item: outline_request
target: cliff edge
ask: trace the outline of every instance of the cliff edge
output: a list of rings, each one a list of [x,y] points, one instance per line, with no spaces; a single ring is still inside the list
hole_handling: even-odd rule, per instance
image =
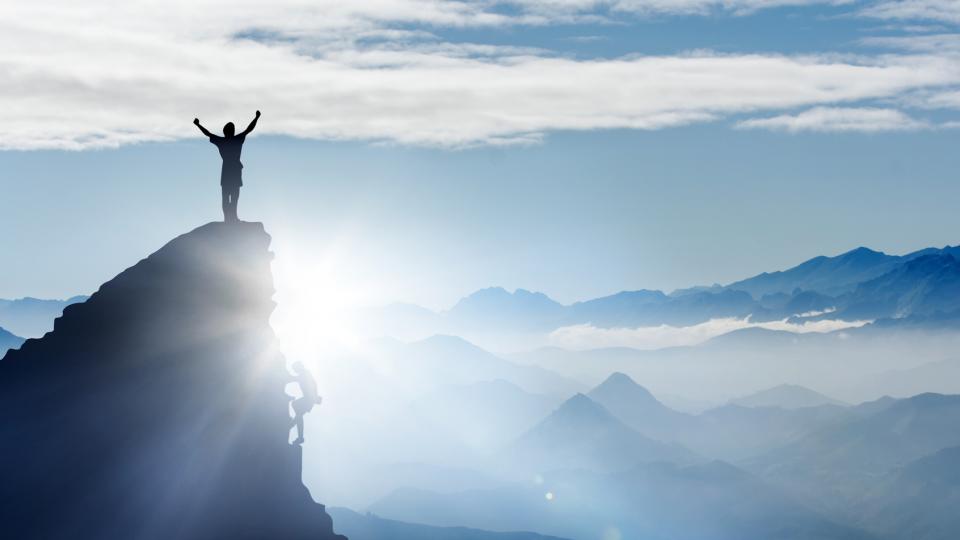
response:
[[[323,506],[314,502],[301,480],[301,447],[288,445],[289,420],[285,362],[276,349],[269,318],[273,309],[270,238],[260,223],[210,223],[178,238],[100,287],[87,301],[66,307],[51,332],[8,352],[0,362],[0,516],[4,535],[13,538],[282,538],[339,539]]]

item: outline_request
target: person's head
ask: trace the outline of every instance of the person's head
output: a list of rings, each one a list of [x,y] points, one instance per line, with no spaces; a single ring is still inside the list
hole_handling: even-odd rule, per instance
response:
[[[298,374],[302,374],[305,370],[305,368],[301,361],[296,361],[291,366],[294,372]]]
[[[224,125],[223,130],[224,135],[228,137],[230,137],[234,136],[235,132],[235,127],[233,123],[232,122],[228,122],[228,123]]]

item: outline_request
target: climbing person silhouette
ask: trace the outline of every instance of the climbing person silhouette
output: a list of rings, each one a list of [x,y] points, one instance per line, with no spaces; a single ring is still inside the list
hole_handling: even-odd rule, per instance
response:
[[[217,146],[221,157],[223,161],[221,173],[222,205],[225,222],[238,222],[237,203],[242,182],[242,170],[243,166],[240,160],[242,146],[246,137],[256,126],[261,113],[257,110],[254,118],[245,130],[239,134],[235,134],[235,125],[229,121],[223,128],[224,137],[221,137],[213,134],[200,124],[199,118],[195,118],[193,122],[203,134],[209,137],[211,143]]]
[[[292,405],[295,417],[291,419],[290,427],[296,426],[298,438],[293,441],[293,444],[302,444],[304,441],[304,415],[312,410],[314,406],[322,403],[322,398],[317,395],[316,381],[310,373],[301,362],[297,361],[292,364],[294,375],[291,376],[291,380],[299,385],[301,392],[301,397],[293,400]]]

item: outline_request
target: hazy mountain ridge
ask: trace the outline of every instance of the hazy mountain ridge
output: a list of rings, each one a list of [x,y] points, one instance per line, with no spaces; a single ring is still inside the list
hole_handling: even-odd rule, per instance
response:
[[[731,283],[725,288],[746,291],[756,298],[777,293],[789,293],[797,289],[810,290],[833,296],[848,292],[859,283],[872,279],[890,271],[899,264],[908,259],[910,255],[902,257],[889,255],[862,246],[834,257],[824,256],[815,257],[787,270],[763,273],[746,279]]]
[[[960,515],[956,510],[960,501],[960,447],[949,447],[907,464],[901,468],[893,471],[866,494],[863,501],[857,503],[853,511],[864,528],[894,538],[908,538],[920,540],[946,540],[956,538],[960,525]]]
[[[0,328],[0,358],[9,349],[19,348],[24,343],[25,339],[10,332],[1,327]]]
[[[638,384],[626,374],[616,372],[587,394],[593,400],[604,407],[620,420],[641,433],[659,440],[677,441],[684,439],[684,434],[699,427],[699,420],[694,416],[675,411],[664,405],[645,388]]]
[[[457,334],[498,332],[507,335],[548,332],[564,326],[589,325],[599,328],[629,328],[665,325],[683,327],[723,318],[750,319],[761,322],[789,319],[795,323],[828,319],[851,321],[918,317],[918,324],[924,324],[925,317],[943,317],[960,311],[960,264],[953,258],[960,255],[960,248],[928,248],[901,256],[889,255],[862,247],[833,257],[820,256],[783,271],[764,273],[723,286],[697,287],[675,291],[669,295],[657,290],[633,290],[564,305],[541,293],[520,289],[511,293],[500,287],[482,289],[462,299],[448,311],[435,312],[408,305],[387,307],[376,316],[386,331],[417,328],[420,334],[445,333]],[[408,317],[406,322],[391,319],[391,314]]]
[[[731,404],[747,407],[779,407],[787,409],[795,409],[825,405],[831,405],[846,406],[844,402],[829,397],[803,386],[790,384],[783,384],[769,389],[760,391],[753,394],[732,400]]]
[[[624,538],[930,538],[947,538],[957,525],[950,504],[960,498],[960,483],[943,466],[953,466],[952,453],[941,449],[960,446],[960,435],[950,428],[960,421],[960,396],[924,394],[901,400],[886,398],[853,406],[830,404],[793,408],[728,404],[693,416],[670,410],[627,375],[616,372],[586,395],[575,395],[498,457],[522,464],[515,478],[526,482],[440,493],[427,489],[397,489],[369,507],[380,516],[437,525],[462,524],[488,530],[528,530],[598,540],[612,533]],[[659,415],[665,417],[660,435],[682,441],[708,458],[727,452],[747,469],[718,461],[687,465],[675,454],[664,459],[636,449],[625,437],[607,436],[633,426],[638,434],[653,428]],[[923,494],[922,503],[905,494]]]
[[[431,389],[439,382],[445,384],[469,384],[486,381],[506,380],[530,393],[568,395],[580,389],[580,384],[539,366],[521,365],[508,361],[457,336],[445,335],[436,335],[411,343],[391,343],[378,349],[376,361],[398,375],[397,383],[414,388]]]
[[[639,538],[661,540],[730,540],[748,538],[810,539],[867,539],[873,536],[854,528],[836,523],[812,511],[750,474],[727,463],[715,461],[698,465],[683,466],[667,463],[640,464],[628,470],[610,474],[582,471],[557,471],[545,474],[535,484],[510,484],[496,489],[474,490],[442,495],[420,490],[400,490],[371,505],[371,510],[379,515],[440,525],[456,521],[475,527],[497,530],[521,529],[543,531],[548,534],[563,534],[579,540],[603,540],[609,538]]]
[[[759,407],[731,404],[707,410],[697,415],[680,413],[664,405],[627,375],[615,373],[587,394],[603,405],[619,419],[637,431],[655,439],[682,445],[708,457],[731,460],[740,459],[785,445],[819,429],[847,418],[853,414],[831,404],[793,409],[767,406]]]
[[[61,315],[65,307],[85,300],[89,297],[80,295],[64,300],[41,299],[29,297],[11,300],[5,299],[0,299],[0,326],[15,334],[28,338],[40,336],[53,329],[53,320]]]
[[[462,527],[439,527],[386,519],[372,514],[361,514],[345,508],[330,508],[329,512],[336,521],[339,529],[349,536],[350,540],[518,540],[565,540],[558,537],[541,535],[529,532],[494,532]]]
[[[682,463],[691,463],[702,459],[691,451],[679,445],[660,442],[633,430],[600,405],[583,394],[577,394],[566,401],[548,416],[501,451],[497,457],[498,463],[512,474],[520,473],[523,477],[559,469],[583,469],[601,472],[609,472],[630,467],[642,462],[664,461]]]
[[[858,514],[856,509],[866,497],[880,497],[884,494],[883,479],[893,471],[946,448],[960,446],[960,433],[954,428],[960,420],[960,395],[945,395],[928,393],[898,400],[881,400],[853,407],[853,417],[809,434],[795,442],[744,462],[744,466],[764,478],[803,498],[810,504],[829,512],[855,519]]]

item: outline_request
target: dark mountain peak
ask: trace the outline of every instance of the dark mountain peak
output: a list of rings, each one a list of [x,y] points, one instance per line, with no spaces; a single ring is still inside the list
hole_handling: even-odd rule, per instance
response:
[[[810,290],[829,295],[835,295],[850,291],[860,282],[877,277],[889,271],[902,262],[902,258],[885,254],[865,247],[860,247],[832,257],[824,256],[814,257],[786,270],[773,272],[765,272],[750,278],[729,284],[726,288],[747,291],[756,298],[760,298],[767,294],[782,292],[789,293],[797,289]]]
[[[885,253],[862,246],[860,246],[837,256],[836,259],[849,261],[853,260],[858,261],[870,261],[889,257]]]
[[[918,272],[925,273],[934,272],[943,269],[955,270],[960,268],[960,263],[952,255],[941,253],[932,253],[914,258],[905,263],[904,267],[907,272]]]
[[[902,319],[916,315],[932,316],[952,313],[960,309],[960,263],[950,254],[934,253],[916,257],[877,277],[863,282],[845,299],[846,305],[837,316],[846,320],[891,318]]]
[[[289,376],[268,321],[273,310],[270,239],[260,223],[210,223],[177,238],[100,287],[87,301],[66,307],[51,332],[8,352],[0,364],[0,438],[5,444],[0,469],[0,518],[7,536],[22,538],[303,538],[334,539],[330,517],[313,500],[301,480],[301,448],[289,445],[289,401],[283,391]]]

